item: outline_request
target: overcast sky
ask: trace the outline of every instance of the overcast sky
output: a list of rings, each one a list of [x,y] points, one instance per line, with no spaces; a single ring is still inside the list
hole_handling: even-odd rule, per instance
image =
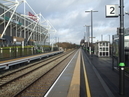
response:
[[[75,43],[79,44],[82,38],[83,40],[84,36],[84,33],[86,33],[86,27],[85,29],[84,25],[91,25],[91,14],[89,13],[85,13],[86,10],[94,10],[99,12],[93,12],[93,36],[95,37],[94,42],[102,40],[101,39],[101,35],[103,35],[103,40],[109,40],[109,34],[111,39],[111,35],[116,34],[117,28],[118,26],[119,28],[119,17],[117,18],[106,18],[105,15],[105,5],[118,4],[120,0],[26,0],[36,13],[41,13],[47,21],[48,19],[57,31],[56,33],[50,32],[52,38],[58,37],[60,42],[68,42]],[[128,11],[129,13],[129,0],[124,0],[125,7],[125,11]],[[127,28],[129,24],[129,15],[125,15],[125,28]]]

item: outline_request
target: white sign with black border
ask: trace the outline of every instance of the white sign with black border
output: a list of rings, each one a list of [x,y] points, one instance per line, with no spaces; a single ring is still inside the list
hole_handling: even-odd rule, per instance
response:
[[[106,5],[106,17],[118,17],[119,15],[119,13],[118,8],[119,10],[118,4],[114,4],[116,5]]]

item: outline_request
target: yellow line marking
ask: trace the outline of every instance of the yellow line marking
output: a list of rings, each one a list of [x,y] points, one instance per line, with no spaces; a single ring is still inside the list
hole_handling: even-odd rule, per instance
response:
[[[79,51],[76,63],[75,67],[72,78],[70,86],[67,97],[80,97],[80,51]]]
[[[86,68],[84,64],[83,54],[82,56],[83,68],[84,72],[85,84],[86,82],[85,86],[86,84],[86,89],[87,97],[91,97],[91,94],[89,84],[87,75],[86,71],[85,67]]]

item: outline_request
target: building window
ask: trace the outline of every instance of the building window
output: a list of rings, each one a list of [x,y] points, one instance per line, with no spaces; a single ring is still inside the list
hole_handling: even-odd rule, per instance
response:
[[[100,51],[102,51],[102,48],[100,48]]]
[[[105,51],[105,48],[103,48],[103,51]]]
[[[108,48],[106,48],[106,51],[108,51]]]
[[[106,43],[106,46],[108,46],[108,43]]]

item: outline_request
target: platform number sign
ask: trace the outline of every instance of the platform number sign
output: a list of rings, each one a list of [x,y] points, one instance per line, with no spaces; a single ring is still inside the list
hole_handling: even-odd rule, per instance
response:
[[[118,17],[119,15],[118,9],[118,5],[106,5],[106,17]]]

